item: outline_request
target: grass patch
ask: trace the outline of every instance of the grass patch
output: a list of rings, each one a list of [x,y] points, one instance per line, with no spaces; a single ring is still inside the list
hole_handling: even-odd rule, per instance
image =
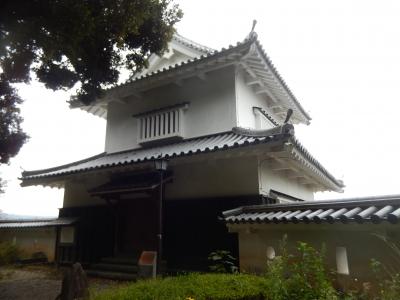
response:
[[[264,278],[260,276],[237,274],[198,274],[194,273],[192,274],[184,275],[162,279],[157,279],[137,282],[123,287],[110,289],[103,292],[92,295],[91,300],[129,300],[133,299],[150,300],[179,300],[207,300],[211,299],[216,300],[237,300],[266,299],[264,294],[266,290],[266,282]]]

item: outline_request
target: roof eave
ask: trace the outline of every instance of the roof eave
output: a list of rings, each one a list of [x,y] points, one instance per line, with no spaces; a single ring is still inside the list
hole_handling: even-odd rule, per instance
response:
[[[306,161],[313,166],[318,173],[323,177],[327,183],[331,183],[327,187],[326,191],[333,191],[341,193],[345,190],[342,189],[345,187],[344,183],[340,180],[336,179],[319,161],[315,159],[303,145],[293,136],[288,144],[288,150],[291,157],[295,159]]]

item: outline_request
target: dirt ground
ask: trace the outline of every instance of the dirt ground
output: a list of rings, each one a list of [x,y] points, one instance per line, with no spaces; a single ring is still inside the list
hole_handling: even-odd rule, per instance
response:
[[[0,300],[54,300],[61,291],[61,286],[62,272],[51,266],[26,266],[22,267],[0,267]],[[109,280],[105,280],[89,278],[89,286],[92,290],[99,291],[115,285],[121,285],[122,283]]]

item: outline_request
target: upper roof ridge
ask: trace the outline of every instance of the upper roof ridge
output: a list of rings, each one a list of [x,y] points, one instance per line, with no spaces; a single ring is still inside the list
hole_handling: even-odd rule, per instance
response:
[[[172,39],[177,42],[184,45],[196,50],[200,51],[206,54],[209,54],[215,52],[216,50],[207,46],[203,45],[185,37],[176,32],[173,37]]]

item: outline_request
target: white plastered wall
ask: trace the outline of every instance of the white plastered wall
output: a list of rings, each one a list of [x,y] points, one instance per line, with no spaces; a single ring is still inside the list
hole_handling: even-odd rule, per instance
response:
[[[166,186],[166,199],[179,199],[217,197],[252,195],[258,194],[257,173],[257,160],[253,157],[242,157],[227,159],[222,159],[214,160],[210,157],[207,161],[201,161],[189,164],[176,165],[173,169],[174,181]]]
[[[140,147],[137,142],[137,120],[132,115],[185,102],[190,102],[188,109],[184,112],[184,132],[185,138],[195,137],[232,130],[236,123],[234,67],[226,67],[206,74],[205,80],[195,77],[183,80],[181,87],[177,84],[170,84],[144,92],[140,99],[133,97],[128,100],[128,104],[113,102],[109,104],[108,110],[105,151],[111,153]]]
[[[92,176],[94,177],[89,177],[85,180],[77,180],[69,181],[65,182],[63,208],[69,207],[88,206],[102,205],[106,204],[104,200],[98,197],[92,197],[87,191],[91,189],[107,182],[109,180],[104,176]]]
[[[222,158],[214,159],[212,154],[208,154],[206,160],[201,159],[171,166],[170,169],[173,173],[173,181],[165,185],[165,195],[166,199],[186,199],[201,198],[258,195],[258,189],[257,159],[254,157],[241,157],[221,159]],[[72,207],[87,206],[106,205],[105,201],[98,197],[91,197],[87,191],[108,181],[105,177],[99,177],[96,179],[81,181],[68,181],[65,186],[63,208]]]
[[[173,181],[166,186],[166,199],[182,199],[216,197],[221,197],[255,195],[261,194],[268,195],[271,189],[288,195],[306,200],[313,200],[313,191],[309,188],[299,183],[294,179],[289,179],[281,173],[272,171],[271,167],[268,163],[264,163],[254,156],[233,156],[229,158],[224,158],[211,153],[193,156],[193,159],[186,158],[178,163],[171,162],[170,169],[173,173]],[[102,205],[106,204],[103,199],[96,197],[91,197],[88,191],[93,188],[105,183],[110,179],[104,175],[93,175],[81,180],[66,181],[65,187],[63,207],[68,207]]]

